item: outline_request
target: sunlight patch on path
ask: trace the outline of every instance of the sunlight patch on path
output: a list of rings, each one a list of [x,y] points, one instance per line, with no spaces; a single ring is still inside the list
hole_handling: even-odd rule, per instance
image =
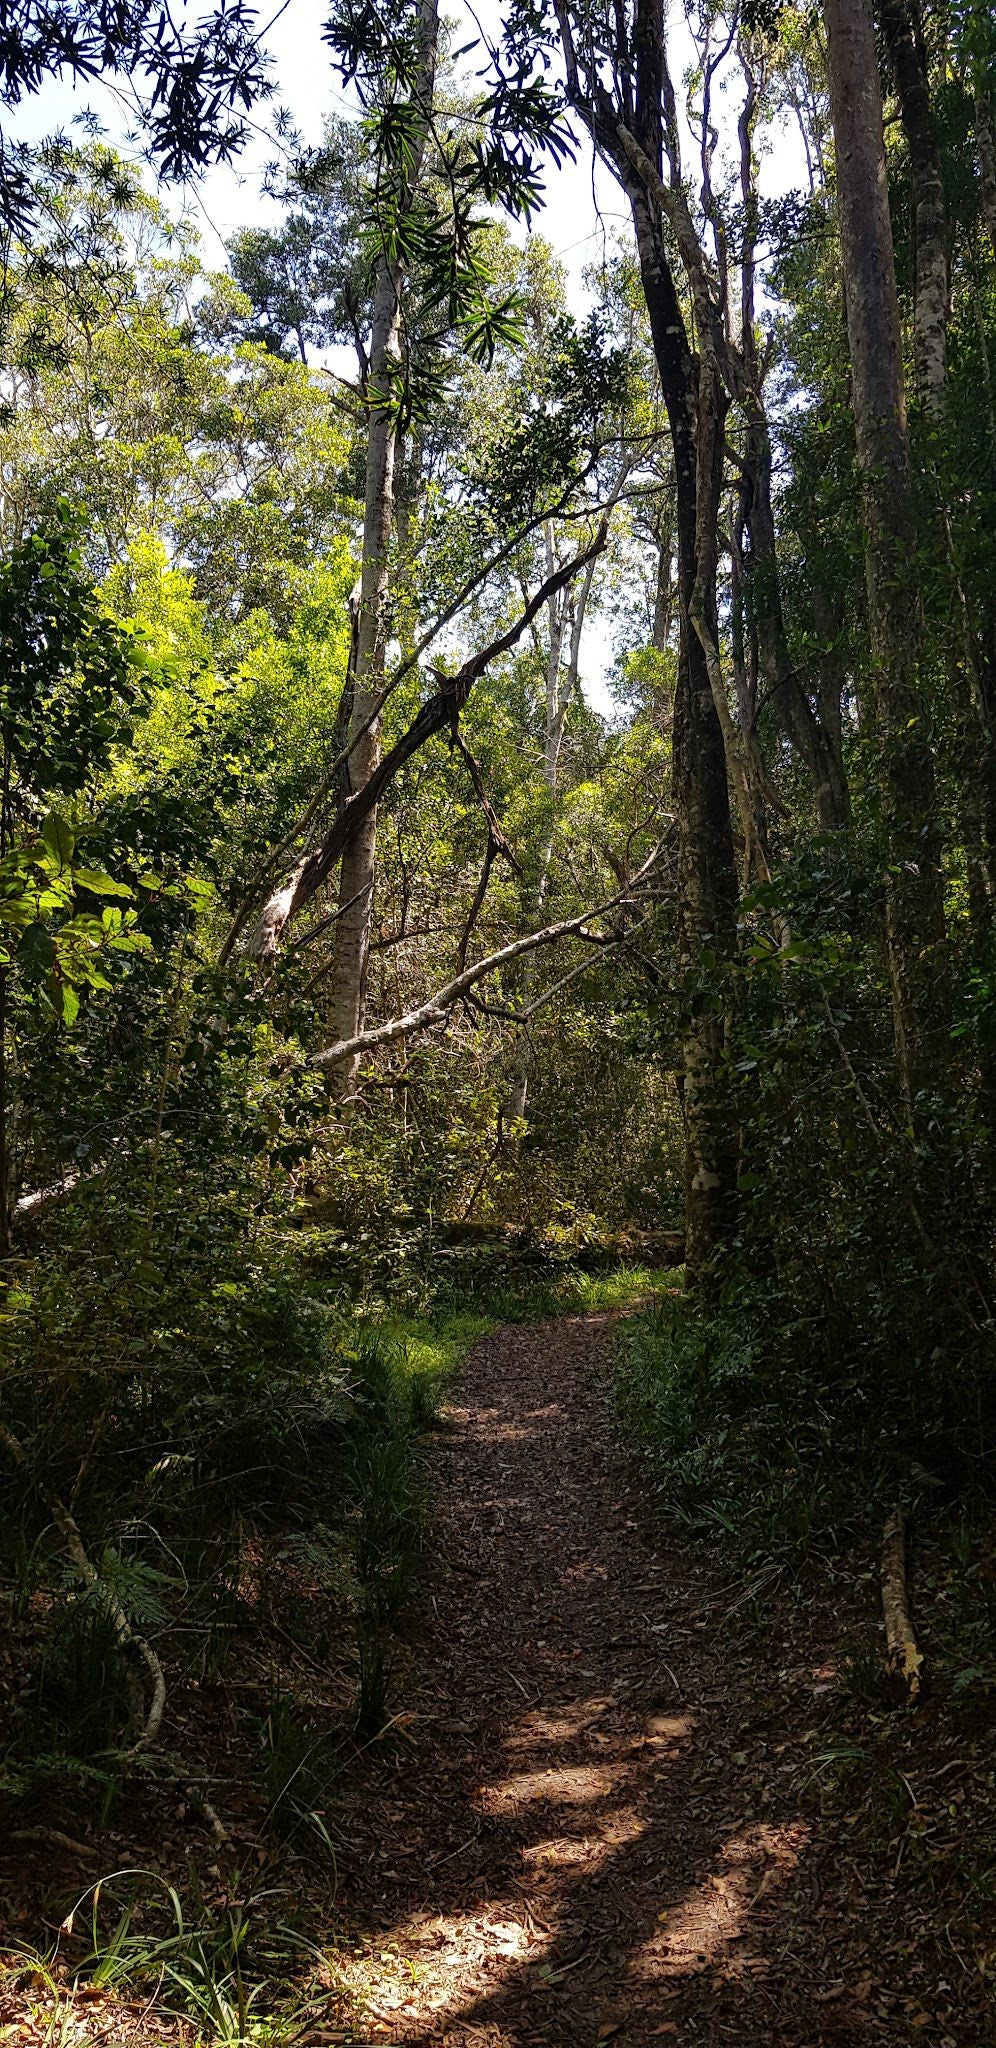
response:
[[[572,1806],[589,1805],[594,1801],[608,1799],[618,1786],[624,1772],[621,1766],[542,1766],[535,1771],[513,1774],[496,1785],[484,1789],[482,1793],[482,1810],[488,1812],[515,1811],[527,1804],[538,1802]]]
[[[795,1821],[779,1825],[759,1823],[744,1830],[721,1846],[719,1870],[708,1873],[686,1899],[660,1913],[660,1929],[633,1955],[631,1974],[641,1980],[693,1975],[720,1965],[728,1975],[758,1966],[758,1959],[747,1954],[731,1955],[731,1947],[759,1925],[758,1907],[763,1897],[785,1883],[797,1868],[811,1834],[806,1823]]]

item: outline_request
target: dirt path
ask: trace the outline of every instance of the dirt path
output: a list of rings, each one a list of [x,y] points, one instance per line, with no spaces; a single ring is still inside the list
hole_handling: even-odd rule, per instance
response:
[[[604,1391],[607,1318],[498,1332],[469,1361],[438,1450],[432,1568],[414,1631],[414,1668],[403,1691],[413,1717],[396,1767],[371,1771],[361,1832],[364,1846],[342,1887],[368,1930],[349,1967],[367,2002],[362,2036],[395,2043],[580,2048],[600,2041],[817,2048],[887,2039],[958,2048],[990,2039],[983,1998],[940,1953],[914,1910],[903,1928],[892,1854],[863,1863],[842,1830],[800,1797],[800,1768],[812,1754],[832,1677],[804,1621],[786,1668],[786,1642],[772,1630],[769,1655],[722,1627],[715,1566],[692,1546],[668,1553],[613,1440]]]

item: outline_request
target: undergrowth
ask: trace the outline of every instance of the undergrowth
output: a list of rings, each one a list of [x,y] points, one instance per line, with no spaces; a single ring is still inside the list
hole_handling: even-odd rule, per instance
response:
[[[34,2026],[47,2048],[67,2048],[80,2041],[80,2010],[99,2016],[98,2040],[136,2034],[133,2005],[141,1999],[159,2027],[165,2021],[174,2040],[179,2020],[186,2048],[269,2048],[308,2038],[315,2028],[344,2017],[351,2002],[327,1954],[291,1923],[294,1904],[287,1891],[236,1886],[225,1898],[207,1897],[195,1872],[191,1870],[186,1903],[177,1886],[151,1871],[124,1869],[109,1874],[78,1897],[48,1947],[11,1949],[0,1960],[0,2006],[6,1993]]]
[[[919,1421],[913,1401],[892,1400],[886,1382],[870,1388],[859,1363],[844,1359],[833,1375],[821,1370],[800,1326],[786,1335],[739,1303],[708,1316],[683,1295],[663,1295],[626,1323],[617,1349],[616,1390],[620,1418],[649,1456],[668,1507],[689,1524],[719,1527],[757,1546],[805,1551],[815,1545],[831,1545],[863,1522],[874,1503],[967,1497],[964,1465],[951,1463],[948,1443],[930,1419]],[[984,1505],[987,1492],[981,1474],[972,1475],[972,1493]]]
[[[0,1509],[0,1590],[18,1645],[0,1684],[8,1733],[0,1768],[0,1807],[13,1819],[46,1798],[106,1824],[136,1766],[128,1758],[149,1707],[148,1668],[121,1646],[120,1615],[161,1662],[168,1700],[163,1732],[140,1762],[145,1775],[183,1768],[183,1740],[172,1717],[174,1699],[244,1677],[246,1661],[307,1659],[335,1674],[353,1667],[353,1696],[336,1718],[368,1741],[392,1721],[391,1674],[425,1519],[423,1441],[435,1423],[445,1383],[471,1345],[500,1322],[633,1305],[673,1278],[641,1267],[589,1273],[535,1245],[458,1249],[417,1273],[399,1268],[393,1298],[380,1283],[349,1292],[309,1238],[253,1224],[234,1190],[164,1183],[153,1241],[141,1182],[126,1170],[98,1197],[114,1228],[97,1234],[85,1196],[67,1211],[59,1233],[10,1264],[0,1309],[6,1425],[16,1450],[0,1450],[8,1482]],[[306,1831],[323,1851],[318,1782],[328,1744],[293,1701],[293,1682],[272,1684],[257,1749],[270,1827]],[[62,1510],[71,1513],[87,1563],[67,1543]]]
[[[684,1296],[663,1294],[623,1324],[616,1352],[615,1395],[620,1425],[652,1475],[659,1506],[691,1533],[722,1539],[740,1561],[741,1583],[735,1610],[762,1623],[768,1599],[778,1584],[794,1583],[808,1564],[874,1577],[882,1523],[898,1502],[909,1512],[915,1547],[912,1567],[933,1670],[942,1675],[955,1706],[987,1717],[995,1711],[996,1527],[992,1494],[979,1475],[945,1474],[938,1440],[905,1426],[883,1394],[873,1404],[857,1372],[827,1385],[800,1354],[792,1370],[766,1328],[739,1312],[704,1315]],[[882,1696],[882,1647],[862,1646],[848,1664],[850,1690]]]

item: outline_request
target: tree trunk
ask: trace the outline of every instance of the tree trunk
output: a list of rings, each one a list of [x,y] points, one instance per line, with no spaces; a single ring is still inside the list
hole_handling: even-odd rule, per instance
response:
[[[791,655],[782,606],[771,490],[772,458],[770,436],[762,398],[751,392],[746,401],[748,416],[746,462],[750,480],[747,519],[750,541],[748,588],[751,613],[757,636],[759,665],[773,706],[790,745],[804,763],[811,782],[819,825],[825,832],[839,829],[849,821],[850,803],[839,740],[839,718],[836,743],[814,711]]]
[[[645,296],[674,450],[678,572],[679,641],[674,721],[673,766],[679,829],[679,889],[682,957],[686,974],[694,971],[706,950],[723,962],[735,952],[737,891],[725,749],[703,647],[690,618],[698,580],[700,520],[697,437],[705,425],[697,379],[674,287],[650,210],[641,194],[631,198]],[[721,1095],[725,1020],[716,1004],[695,1005],[684,1038],[682,1089],[685,1141],[686,1264],[691,1285],[707,1293],[718,1253],[732,1235],[736,1214],[737,1138]],[[708,516],[718,517],[719,477],[712,475],[714,501]],[[722,464],[722,429],[713,435],[718,465]],[[715,626],[715,587],[707,598]]]
[[[399,452],[396,384],[399,371],[404,276],[401,263],[383,252],[377,265],[366,393],[369,424],[366,462],[363,552],[352,686],[349,770],[351,791],[361,790],[379,766],[381,719],[370,717],[384,688],[390,582],[390,555],[395,506],[395,473]],[[342,853],[330,1015],[334,1042],[350,1041],[363,1030],[371,924],[376,873],[377,811],[372,808]],[[421,18],[422,45],[416,93],[421,117],[419,146],[407,171],[407,196],[410,201],[420,172],[435,81],[438,37],[437,0],[424,0]],[[354,1058],[337,1071],[337,1087],[342,1098],[351,1095],[357,1064]]]
[[[930,1119],[918,1099],[943,1087],[949,1060],[949,1005],[939,828],[928,707],[919,671],[921,637],[914,504],[901,365],[900,327],[887,189],[882,107],[870,0],[824,0],[857,449],[863,481],[866,553],[878,741],[881,751],[886,867],[886,931],[900,1077],[915,1131]]]
[[[349,742],[355,744],[348,760],[351,790],[363,788],[377,767],[380,756],[380,718],[367,722],[383,688],[394,503],[394,473],[397,433],[390,386],[397,365],[400,325],[401,268],[381,258],[372,321],[369,388],[370,411],[365,484],[365,506],[360,600],[356,631]],[[330,1023],[335,1042],[352,1039],[362,1029],[376,856],[377,815],[374,809],[362,822],[341,861]],[[356,1067],[342,1071],[338,1079],[345,1093]]]
[[[652,632],[652,645],[657,652],[663,653],[669,646],[673,627],[674,589],[673,536],[669,505],[660,515],[655,536],[657,551],[657,562]]]
[[[831,596],[820,582],[815,581],[811,591],[811,605],[813,624],[819,643],[817,658],[817,688],[820,723],[837,758],[842,761],[843,727],[843,703],[846,680],[845,666],[840,644],[843,622],[842,608],[837,595]]]
[[[756,335],[756,245],[760,214],[753,143],[760,83],[743,43],[739,54],[748,89],[738,127],[740,147],[740,180],[745,230],[741,269],[741,398],[746,423],[744,472],[739,490],[751,547],[743,578],[760,668],[770,701],[789,744],[805,765],[813,789],[818,821],[823,830],[834,830],[848,823],[850,805],[840,743],[839,720],[835,739],[824,728],[792,660],[784,619],[772,495],[772,449]]]
[[[692,351],[670,259],[664,208],[685,238],[682,259],[691,265],[693,294],[709,299],[680,173],[676,100],[667,65],[663,0],[635,0],[630,31],[620,10],[610,93],[601,56],[576,33],[566,0],[556,0],[570,98],[630,203],[657,367],[674,450],[678,576],[677,603],[679,638],[674,720],[673,755],[679,847],[679,907],[682,953],[688,979],[701,973],[704,955],[715,960],[717,985],[704,1002],[695,991],[686,1027],[683,1060],[687,1274],[692,1289],[708,1295],[723,1247],[732,1237],[737,1211],[737,1141],[724,1098],[724,964],[735,957],[737,886],[727,769],[729,718],[721,675],[709,674],[716,647],[716,554],[727,398],[716,370],[711,308],[703,302],[698,335],[701,363]],[[750,793],[734,746],[730,772],[739,772],[738,799],[748,812]],[[666,189],[661,176],[666,142],[673,183]]]
[[[996,141],[994,137],[994,119],[991,93],[986,85],[978,83],[975,93],[975,120],[983,212],[994,257],[996,260]]]
[[[948,296],[949,288],[945,200],[941,164],[924,51],[913,9],[916,0],[880,0],[881,12],[909,155],[915,224],[914,353],[918,391],[926,414],[937,424],[943,415],[945,393]]]
[[[555,810],[561,749],[568,710],[578,679],[581,632],[595,568],[594,559],[587,570],[571,620],[572,590],[568,585],[551,597],[548,608],[549,642],[545,682],[545,721],[543,775],[550,808],[541,851],[539,873],[529,910],[530,923],[540,924],[547,904],[555,828]],[[505,1120],[511,1124],[524,1118],[527,1104],[531,1062],[529,1036],[524,1030],[517,1045],[514,1074]],[[557,566],[552,523],[548,523],[544,533],[547,575],[552,576]],[[536,964],[530,955],[523,969],[520,1007],[526,1008]],[[571,628],[567,671],[563,672],[564,638],[570,621]]]

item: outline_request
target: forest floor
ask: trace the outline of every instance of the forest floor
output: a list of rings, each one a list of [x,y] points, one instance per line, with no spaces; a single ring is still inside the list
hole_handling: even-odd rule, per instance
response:
[[[854,1689],[841,1647],[874,1631],[875,1577],[853,1577],[829,1600],[819,1580],[745,1601],[743,1565],[663,1522],[611,1419],[613,1315],[502,1329],[477,1345],[460,1372],[432,1446],[432,1506],[423,1575],[405,1626],[390,1739],[358,1753],[335,1809],[335,1893],[300,1846],[279,1870],[323,1955],[316,2000],[281,2037],[311,2048],[348,2041],[432,2048],[631,2048],[672,2040],[680,2048],[871,2048],[876,2041],[967,2048],[996,2041],[991,1975],[996,1959],[990,1867],[996,1860],[991,1744],[969,1737],[948,1703],[928,1697],[914,1713]],[[150,2044],[187,2038],[136,1996],[128,2008],[94,2002],[75,2033],[45,2034],[22,2006],[0,2000],[0,2040]],[[130,1844],[133,1861],[157,1858],[153,1842]],[[177,1866],[167,1840],[158,1860]]]
[[[582,2048],[603,2041],[625,2048],[671,2039],[682,2048],[822,2048],[887,2039],[961,2048],[996,2039],[990,1983],[965,1955],[952,1920],[965,1901],[923,1881],[924,1856],[938,1868],[973,1765],[928,1706],[902,1719],[897,1758],[870,1813],[862,1781],[840,1800],[839,1771],[854,1765],[853,1738],[841,1729],[839,1612],[818,1600],[774,1605],[766,1626],[737,1621],[738,1592],[706,1550],[663,1532],[611,1427],[605,1380],[610,1318],[573,1318],[554,1325],[502,1331],[476,1348],[464,1371],[437,1457],[432,1569],[414,1625],[416,1685],[406,1689],[411,1739],[394,1782],[372,1780],[362,1823],[366,1849],[349,1875],[352,1910],[363,1904],[376,1930],[352,1963],[368,2039],[458,2048]],[[835,1797],[813,1797],[828,1770]]]

